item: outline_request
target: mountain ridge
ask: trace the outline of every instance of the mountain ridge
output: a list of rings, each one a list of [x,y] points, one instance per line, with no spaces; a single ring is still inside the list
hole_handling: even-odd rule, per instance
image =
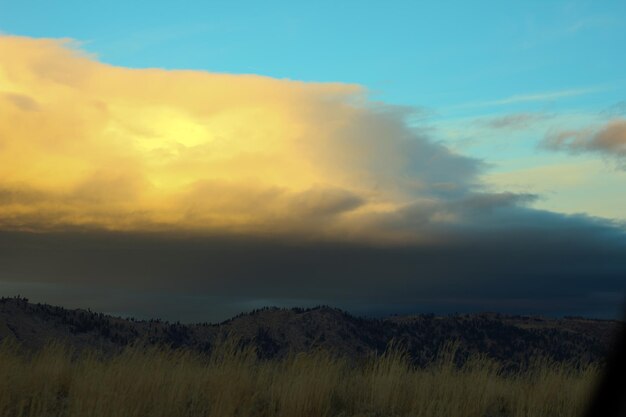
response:
[[[202,352],[209,352],[221,338],[233,337],[243,344],[254,346],[259,357],[268,359],[282,357],[292,352],[305,352],[317,349],[325,349],[335,354],[358,358],[382,353],[391,342],[405,349],[415,364],[424,365],[436,357],[447,344],[456,343],[460,362],[474,353],[484,355],[512,368],[523,366],[538,357],[545,357],[553,361],[582,363],[603,362],[610,348],[613,336],[624,322],[616,320],[604,320],[575,317],[557,319],[538,316],[507,315],[496,313],[479,313],[438,316],[426,314],[372,318],[357,317],[335,307],[291,308],[267,307],[240,314],[220,323],[199,323],[189,324],[173,323],[157,319],[145,320],[117,317],[82,309],[71,309],[39,303],[33,304],[23,297],[0,298],[0,340],[13,339],[27,348],[35,349],[44,345],[51,340],[63,341],[78,349],[95,348],[111,351],[120,349],[130,344],[165,345],[175,348],[183,347]]]

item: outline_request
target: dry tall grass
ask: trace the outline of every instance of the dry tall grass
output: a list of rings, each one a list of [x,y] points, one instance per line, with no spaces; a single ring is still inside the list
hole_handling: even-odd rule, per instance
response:
[[[133,347],[113,356],[92,352],[76,353],[57,343],[34,353],[22,353],[17,346],[5,342],[0,348],[0,415],[8,417],[36,416],[99,417],[259,416],[272,417],[367,416],[479,417],[490,416],[577,416],[583,411],[598,372],[596,366],[580,369],[541,361],[523,373],[508,375],[501,373],[497,364],[485,358],[473,358],[460,369],[452,364],[453,351],[448,350],[426,370],[411,367],[407,357],[401,350],[392,349],[384,355],[359,364],[321,352],[298,354],[276,361],[258,361],[252,349],[238,349],[235,343],[226,342],[208,356],[180,350]]]

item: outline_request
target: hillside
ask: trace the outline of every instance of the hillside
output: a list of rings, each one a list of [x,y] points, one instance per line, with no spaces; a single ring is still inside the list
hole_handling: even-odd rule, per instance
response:
[[[15,339],[28,348],[39,348],[51,340],[63,340],[77,348],[96,347],[106,350],[115,350],[131,343],[162,344],[174,347],[187,347],[200,352],[209,352],[219,338],[234,337],[246,344],[253,344],[261,358],[280,357],[291,351],[300,352],[323,348],[338,354],[356,358],[382,352],[392,340],[407,348],[413,361],[420,366],[429,363],[447,342],[458,341],[459,361],[473,353],[480,353],[514,368],[538,356],[546,357],[555,361],[593,362],[602,361],[610,347],[612,336],[622,323],[618,321],[577,318],[556,319],[541,317],[503,315],[491,313],[445,316],[423,315],[390,317],[383,319],[369,319],[356,317],[335,308],[289,309],[267,308],[240,315],[219,324],[204,323],[192,324],[169,323],[158,320],[141,321],[110,316],[85,310],[71,310],[44,304],[33,304],[22,298],[1,298],[0,303],[0,339]]]

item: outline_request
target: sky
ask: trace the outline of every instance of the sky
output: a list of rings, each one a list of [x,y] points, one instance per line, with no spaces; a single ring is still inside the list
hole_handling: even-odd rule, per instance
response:
[[[188,321],[216,321],[264,305],[293,306],[334,305],[358,314],[485,311],[555,315],[620,316],[626,287],[626,75],[626,5],[622,2],[389,2],[364,6],[362,2],[105,2],[0,2],[0,294],[23,294],[34,300],[124,315]]]

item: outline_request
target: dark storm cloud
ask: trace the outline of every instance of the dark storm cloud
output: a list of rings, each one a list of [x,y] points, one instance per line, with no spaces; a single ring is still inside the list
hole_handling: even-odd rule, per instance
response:
[[[579,216],[566,216],[496,203],[496,218],[490,218],[491,227],[479,228],[480,215],[476,215],[473,229],[440,231],[445,240],[423,244],[374,246],[369,244],[291,241],[285,238],[209,237],[155,233],[62,232],[42,234],[19,232],[0,232],[0,275],[5,287],[26,295],[39,285],[49,286],[43,293],[54,294],[54,286],[71,287],[73,291],[57,291],[56,299],[66,304],[76,303],[75,293],[103,291],[111,302],[109,308],[125,314],[148,315],[147,306],[153,307],[152,314],[186,320],[220,320],[239,309],[244,310],[267,304],[290,305],[333,304],[361,313],[432,310],[501,310],[563,314],[582,312],[593,315],[619,310],[620,296],[626,288],[626,239],[623,230],[607,222]],[[196,300],[181,309],[176,309],[174,300]],[[136,294],[125,298],[119,294]]]

